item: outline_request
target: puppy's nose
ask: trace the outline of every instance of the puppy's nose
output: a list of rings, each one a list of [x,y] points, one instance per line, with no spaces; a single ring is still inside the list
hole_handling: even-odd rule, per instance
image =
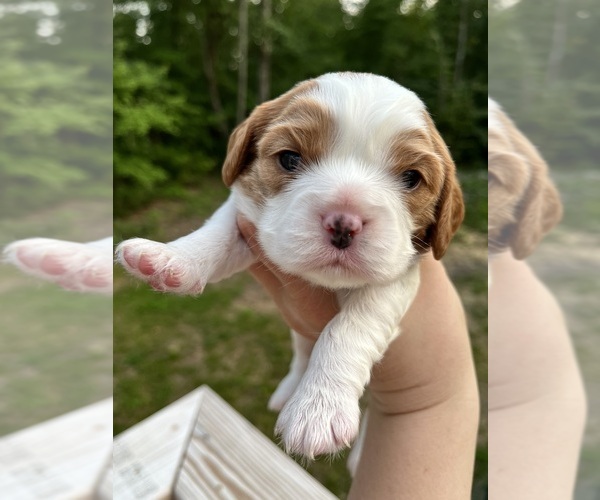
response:
[[[363,222],[360,217],[352,213],[336,212],[330,212],[322,218],[322,223],[324,228],[331,236],[330,243],[338,249],[344,249],[350,246],[355,236],[362,230]]]

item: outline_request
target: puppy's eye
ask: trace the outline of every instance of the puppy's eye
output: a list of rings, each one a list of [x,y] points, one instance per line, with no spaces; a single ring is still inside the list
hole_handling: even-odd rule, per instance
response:
[[[401,178],[403,183],[403,185],[406,189],[411,190],[415,189],[420,183],[422,178],[420,173],[416,170],[408,170],[403,173]]]
[[[287,151],[280,152],[278,157],[281,167],[290,172],[294,171],[300,166],[301,162],[301,157],[298,153],[291,151]]]

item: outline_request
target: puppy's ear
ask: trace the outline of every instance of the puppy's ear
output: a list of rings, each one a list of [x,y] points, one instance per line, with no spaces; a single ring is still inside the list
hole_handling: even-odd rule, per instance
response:
[[[444,170],[444,181],[436,209],[434,222],[428,231],[428,239],[432,249],[434,257],[438,260],[442,258],[446,251],[453,236],[463,221],[465,211],[462,193],[456,174],[456,168],[449,151],[430,117],[426,114],[426,119],[435,151],[442,162]]]
[[[531,254],[545,234],[551,230],[562,218],[562,206],[559,194],[548,175],[548,167],[536,149],[522,133],[515,127],[513,123],[507,120],[509,127],[507,126],[508,136],[516,153],[518,153],[525,162],[530,172],[529,183],[519,204],[515,218],[515,226],[510,239],[510,244],[514,258],[523,259]]]
[[[249,117],[236,127],[230,136],[227,149],[227,155],[222,168],[222,177],[225,184],[230,187],[236,179],[256,158],[256,144],[269,125],[279,116],[290,101],[295,97],[309,90],[317,83],[311,80],[298,84],[286,93],[275,99],[264,103],[256,107]]]

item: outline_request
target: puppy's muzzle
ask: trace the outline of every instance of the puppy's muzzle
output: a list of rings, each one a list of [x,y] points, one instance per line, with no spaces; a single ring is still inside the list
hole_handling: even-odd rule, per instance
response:
[[[324,216],[322,220],[324,229],[330,234],[330,241],[333,246],[339,249],[344,249],[349,247],[356,235],[362,231],[363,225],[362,219],[357,215],[350,213],[333,212]]]

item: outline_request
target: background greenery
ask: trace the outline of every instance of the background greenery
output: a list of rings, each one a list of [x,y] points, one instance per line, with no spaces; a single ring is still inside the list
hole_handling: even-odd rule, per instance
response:
[[[597,166],[600,155],[600,67],[597,63],[600,53],[600,6],[595,0],[509,1],[493,0],[489,17],[489,93],[498,100],[537,147],[550,165],[552,175],[559,189],[564,207],[563,221],[528,260],[541,278],[551,289],[563,308],[587,389],[588,417],[581,458],[575,499],[580,500],[598,498],[600,487],[600,375],[598,360],[600,356],[598,301],[600,261],[598,250],[600,243],[600,171]]]
[[[600,56],[600,46],[597,42],[597,34],[600,29],[600,11],[596,0],[556,0],[550,3],[539,0],[518,1],[494,0],[489,20],[489,81],[490,95],[501,103],[535,144],[541,145],[544,156],[553,169],[589,169],[600,155],[600,136],[597,132],[600,124],[600,109],[597,104],[600,93],[600,69],[596,63]],[[509,9],[503,6],[513,4]]]
[[[112,125],[111,121],[112,99],[109,91],[112,79],[110,7],[104,3],[85,0],[74,7],[67,0],[59,0],[51,4],[33,3],[18,9],[19,3],[1,7],[0,26],[2,77],[0,81],[0,212],[4,217],[21,215],[36,208],[48,206],[72,197],[110,199],[112,195]]]
[[[112,41],[110,4],[89,0],[50,2],[3,2],[0,7],[0,249],[16,239],[39,236],[84,241],[105,237],[112,233]],[[0,436],[110,396],[112,388],[112,303],[108,297],[76,295],[27,277],[10,266],[0,263]]]
[[[272,15],[268,21],[263,20],[264,2],[248,2],[248,76],[242,108],[236,104],[239,92],[238,73],[242,60],[240,53],[239,1],[206,0],[194,2],[153,0],[134,10],[132,3],[116,3],[114,71],[114,133],[115,211],[117,216],[127,215],[159,196],[178,195],[184,187],[196,187],[200,176],[219,171],[229,133],[237,122],[237,113],[243,116],[260,101],[259,71],[265,57],[265,44],[272,46],[269,69],[270,97],[278,96],[299,81],[331,71],[349,70],[370,72],[387,76],[417,92],[425,101],[461,169],[470,170],[485,167],[487,96],[487,6],[483,0],[447,0],[443,2],[382,0],[366,2],[344,2],[345,11],[338,2],[327,0],[272,0]]]
[[[330,71],[351,70],[383,74],[416,91],[424,99],[458,163],[468,208],[466,222],[444,260],[465,302],[483,399],[474,498],[484,498],[486,475],[487,310],[486,275],[487,245],[487,194],[485,153],[487,148],[487,4],[481,0],[408,1],[382,0],[337,2],[328,0],[273,0],[271,16],[264,17],[265,0],[248,2],[248,81],[240,87],[237,79],[244,65],[241,2],[214,0],[191,1],[153,0],[145,4],[115,3],[114,106],[115,240],[138,236],[166,242],[196,229],[225,200],[227,193],[219,178],[229,132],[260,100],[266,86],[260,77],[267,49],[271,45],[268,97],[275,97],[299,81]],[[120,432],[202,384],[208,384],[268,436],[272,436],[276,416],[266,410],[266,401],[288,369],[291,353],[287,329],[270,300],[245,273],[208,288],[201,297],[177,297],[154,292],[115,269],[114,344],[115,433]],[[344,499],[350,484],[343,456],[336,460],[318,460],[308,470],[337,495]]]

